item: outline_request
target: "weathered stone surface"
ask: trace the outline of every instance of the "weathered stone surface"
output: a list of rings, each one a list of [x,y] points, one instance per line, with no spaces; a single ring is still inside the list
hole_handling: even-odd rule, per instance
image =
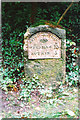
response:
[[[42,32],[50,32],[54,34],[60,38],[66,39],[64,38],[66,38],[66,34],[64,29],[57,28],[53,28],[48,25],[40,25],[36,27],[30,27],[28,28],[26,33],[24,34],[24,38],[26,38],[33,35],[34,34],[41,31]]]
[[[61,39],[60,39],[55,35],[50,32],[39,32],[35,34],[29,39],[28,44],[28,59],[36,59],[51,58],[60,58],[61,56]]]
[[[28,79],[32,78],[34,74],[37,74],[39,78],[41,83],[43,83],[48,86],[55,85],[55,84],[65,80],[65,67],[66,45],[66,34],[64,29],[56,28],[51,28],[50,26],[46,25],[42,25],[32,28],[31,27],[27,29],[27,31],[24,36],[24,43],[25,41],[24,48],[24,67],[25,75],[27,78]],[[57,51],[57,55],[55,55],[54,51]],[[55,44],[56,42],[58,47],[55,47]],[[47,54],[44,54],[41,55],[42,52]],[[42,45],[43,47],[45,49],[42,49]],[[46,53],[48,52],[51,54],[48,54]],[[34,55],[31,53],[35,53]],[[46,37],[43,37],[44,36]]]

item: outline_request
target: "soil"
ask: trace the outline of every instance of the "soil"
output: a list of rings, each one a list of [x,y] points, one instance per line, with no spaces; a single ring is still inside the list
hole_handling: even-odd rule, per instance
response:
[[[78,118],[79,117],[78,98],[78,88],[76,87],[69,88],[64,86],[63,88],[63,92],[61,94],[57,92],[58,93],[53,92],[53,99],[55,99],[55,101],[51,104],[45,101],[48,101],[45,96],[43,97],[41,97],[34,93],[35,94],[32,94],[30,101],[25,100],[21,100],[19,99],[20,95],[20,91],[15,92],[13,91],[8,91],[8,93],[7,93],[4,91],[0,89],[0,102],[1,118],[19,118],[23,117],[32,118],[44,118],[49,117],[49,118],[55,115],[56,114],[55,118],[56,117],[58,117],[65,118],[70,117],[70,116],[74,118]],[[70,115],[70,113],[65,112],[68,110],[73,111],[74,115]]]

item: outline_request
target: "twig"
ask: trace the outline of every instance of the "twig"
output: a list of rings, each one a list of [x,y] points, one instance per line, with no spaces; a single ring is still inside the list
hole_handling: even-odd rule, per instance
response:
[[[63,18],[64,16],[70,8],[72,6],[73,2],[72,2],[65,11],[60,18],[57,23],[57,26]]]

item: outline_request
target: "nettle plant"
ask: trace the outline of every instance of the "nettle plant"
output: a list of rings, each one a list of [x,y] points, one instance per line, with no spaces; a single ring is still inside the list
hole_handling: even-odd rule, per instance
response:
[[[67,55],[66,60],[67,63],[66,64],[67,73],[66,77],[66,81],[70,87],[72,85],[77,86],[78,82],[78,76],[79,68],[77,62],[78,55],[79,49],[76,47],[76,43],[71,41],[72,40],[68,40],[67,38],[67,47],[66,51]]]
[[[8,83],[6,81],[4,84],[5,86],[5,83],[7,88],[7,84],[9,84],[8,85],[13,83],[15,84],[18,80],[24,76],[24,69],[23,71],[24,66],[23,47],[23,38],[24,32],[16,31],[18,32],[14,31],[10,33],[8,38],[7,36],[6,38],[6,34],[5,36],[3,32],[2,35],[3,41],[2,45],[2,49],[3,61],[3,71],[4,75],[3,73],[3,78],[5,81],[9,80],[9,81]],[[3,28],[1,29],[5,31],[5,27],[1,27]],[[2,84],[3,86],[3,81]]]
[[[42,102],[46,102],[50,104],[54,104],[52,103],[56,100],[54,99],[53,98],[53,92],[54,90],[52,86],[51,87],[47,87],[46,89],[45,85],[41,84],[40,82],[37,74],[33,74],[35,75],[32,77],[32,79],[27,80],[27,78],[25,78],[21,81],[23,81],[23,84],[20,85],[21,89],[20,93],[20,97],[17,99],[23,100],[27,100],[28,103],[31,99],[31,95],[36,96],[34,97],[38,96],[39,98],[43,98],[39,100]]]
[[[26,78],[25,78],[21,81],[23,81],[23,84],[20,84],[21,90],[19,99],[23,100],[27,100],[25,99],[29,100],[31,97],[32,93],[34,93],[34,95],[36,91],[36,96],[37,95],[40,95],[40,92],[43,88],[44,90],[44,85],[41,84],[37,75],[38,74],[34,74],[34,75],[31,80],[30,78],[29,80]]]

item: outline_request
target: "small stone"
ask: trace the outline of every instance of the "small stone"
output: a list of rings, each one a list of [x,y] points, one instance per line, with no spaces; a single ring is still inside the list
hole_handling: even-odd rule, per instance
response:
[[[39,110],[40,110],[40,107],[37,107],[34,109]]]
[[[78,92],[78,90],[74,88],[73,90],[74,92]]]

